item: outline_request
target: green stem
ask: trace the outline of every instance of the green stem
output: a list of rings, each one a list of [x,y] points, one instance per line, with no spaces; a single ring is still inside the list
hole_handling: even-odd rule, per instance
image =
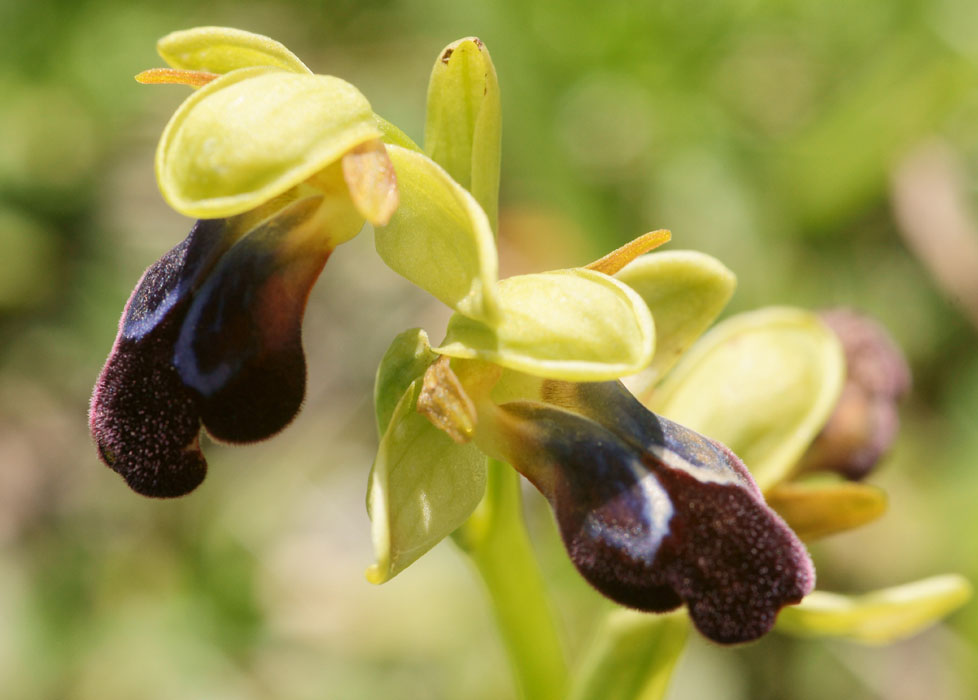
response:
[[[486,497],[472,518],[456,533],[455,541],[472,559],[487,588],[496,621],[518,683],[522,697],[534,700],[556,700],[564,697],[568,683],[567,665],[556,622],[537,561],[524,525],[519,475],[505,463],[489,459],[489,474]]]

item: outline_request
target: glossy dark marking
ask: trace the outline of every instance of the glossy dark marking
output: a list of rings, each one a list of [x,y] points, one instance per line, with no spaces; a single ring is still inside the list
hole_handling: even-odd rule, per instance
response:
[[[213,267],[217,260],[233,244],[233,238],[227,232],[226,219],[198,220],[185,240],[172,249],[159,260],[147,269],[134,291],[123,314],[120,331],[123,337],[130,339],[139,339],[150,331],[163,320],[175,305],[188,299],[194,288],[200,284],[201,277]]]
[[[204,427],[218,440],[239,443],[263,440],[285,427],[296,415],[304,398],[306,369],[301,342],[301,324],[308,295],[331,251],[320,238],[311,235],[302,225],[319,206],[319,198],[297,202],[272,219],[259,226],[223,256],[194,297],[175,345],[173,361],[184,383],[196,393]]]

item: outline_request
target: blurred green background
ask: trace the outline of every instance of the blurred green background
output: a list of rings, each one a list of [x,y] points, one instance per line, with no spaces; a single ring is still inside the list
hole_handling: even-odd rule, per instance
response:
[[[203,24],[232,25],[279,38],[317,72],[337,74],[360,87],[377,111],[420,140],[428,72],[441,47],[459,37],[478,34],[493,52],[503,92],[504,144],[501,228],[503,273],[580,264],[647,230],[671,228],[674,248],[696,248],[718,256],[738,274],[739,287],[729,313],[771,304],[852,305],[880,317],[905,348],[916,376],[899,443],[872,480],[890,490],[892,510],[878,523],[813,546],[821,589],[855,592],[951,570],[978,580],[978,429],[978,5],[971,0],[647,2],[571,0],[462,3],[439,0],[349,0],[132,3],[119,0],[0,0],[0,698],[16,699],[511,698],[514,690],[477,579],[447,543],[390,583],[374,588],[362,576],[372,557],[363,496],[375,441],[370,395],[374,368],[394,333],[421,324],[437,337],[446,313],[377,262],[369,230],[334,255],[309,304],[305,333],[311,383],[304,412],[284,434],[264,444],[233,449],[206,444],[211,473],[199,491],[175,503],[140,499],[96,459],[85,425],[89,391],[113,340],[122,306],[143,269],[184,236],[191,223],[167,209],[156,190],[152,169],[155,140],[186,89],[138,86],[131,76],[160,63],[153,43],[168,31]],[[670,698],[961,700],[978,697],[978,606],[973,601],[944,624],[886,649],[794,640],[775,634],[733,651],[695,640],[680,665]],[[580,650],[605,604],[570,569],[539,497],[529,495],[528,514],[574,655]]]

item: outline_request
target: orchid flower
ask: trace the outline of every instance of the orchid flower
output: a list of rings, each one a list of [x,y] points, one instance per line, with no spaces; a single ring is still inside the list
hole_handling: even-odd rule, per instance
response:
[[[487,49],[477,38],[460,39],[444,49],[431,72],[424,149],[377,115],[355,87],[336,77],[316,75],[279,42],[239,30],[205,27],[167,35],[157,46],[170,67],[143,72],[140,81],[195,87],[164,129],[155,160],[161,194],[177,211],[198,219],[188,237],[146,270],[125,307],[115,343],[93,393],[89,422],[100,457],[136,491],[154,497],[180,496],[199,486],[206,472],[199,431],[228,442],[262,441],[288,425],[301,406],[306,378],[300,327],[308,295],[333,249],[372,223],[377,252],[388,266],[454,310],[442,342],[433,348],[425,332],[416,328],[397,336],[378,367],[374,399],[380,442],[366,494],[376,560],[366,574],[374,584],[390,580],[450,534],[463,546],[477,538],[491,470],[510,465],[538,489],[551,506],[568,555],[580,574],[609,600],[638,611],[612,616],[572,687],[574,698],[603,697],[614,684],[657,688],[681,649],[687,631],[682,614],[657,615],[683,606],[701,634],[718,643],[750,642],[779,625],[788,632],[884,641],[913,632],[956,607],[969,595],[968,583],[952,575],[855,599],[814,591],[814,567],[802,541],[860,525],[882,514],[886,499],[878,488],[849,481],[808,480],[806,475],[828,468],[861,479],[884,452],[896,428],[895,402],[910,380],[894,349],[850,316],[776,307],[731,317],[706,333],[734,292],[735,275],[711,256],[690,251],[648,252],[671,239],[667,231],[650,232],[587,266],[499,279],[495,244],[501,125],[498,79]],[[658,646],[654,664],[620,667],[629,650]],[[880,381],[872,368],[889,367]]]

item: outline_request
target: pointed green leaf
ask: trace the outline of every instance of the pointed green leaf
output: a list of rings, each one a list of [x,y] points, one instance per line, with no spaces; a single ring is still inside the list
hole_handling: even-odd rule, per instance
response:
[[[656,353],[649,367],[625,383],[640,399],[648,396],[655,385],[674,365],[680,357],[713,322],[732,296],[736,283],[735,275],[714,257],[694,251],[668,251],[641,256],[614,276],[631,287],[641,296],[651,310],[656,326]]]
[[[462,524],[474,510],[484,495],[486,482],[486,457],[473,443],[457,444],[415,410],[422,381],[412,382],[399,401],[382,438],[369,479],[367,502],[376,561],[367,571],[368,581],[381,584],[403,570]]]
[[[478,38],[470,37],[452,43],[442,51],[433,68],[429,83],[424,143],[426,152],[463,187],[469,190],[487,214],[494,231],[498,199],[501,145],[501,119],[499,86],[494,66],[486,46]]]
[[[297,73],[312,73],[291,51],[282,44],[267,37],[238,29],[222,27],[198,27],[174,32],[160,39],[157,44],[158,53],[173,68],[224,74],[236,69],[257,66],[269,66]]]
[[[858,527],[879,518],[885,513],[887,505],[886,492],[871,485],[847,482],[783,483],[775,486],[765,494],[766,501],[787,523],[802,540],[812,540]]]
[[[369,102],[351,85],[335,77],[290,73],[265,66],[235,70],[197,90],[180,106],[165,129],[156,154],[156,175],[163,197],[180,213],[199,218],[221,218],[249,210],[315,175],[357,145],[380,136]]]
[[[450,320],[445,340],[435,351],[453,357],[482,359],[532,375],[577,381],[596,381],[616,378],[639,370],[649,363],[654,349],[655,334],[652,318],[645,303],[631,288],[601,273],[582,269],[574,269],[513,277],[500,282],[497,288],[501,316],[496,329],[457,314]]]
[[[389,267],[460,313],[492,324],[497,314],[494,289],[498,274],[497,259],[493,235],[485,214],[470,194],[460,186],[438,165],[422,154],[392,144],[387,148],[397,175],[401,204],[387,225],[375,229],[375,242],[378,253]]]
[[[797,605],[783,608],[776,625],[780,631],[803,637],[836,637],[867,644],[887,644],[913,635],[941,619],[965,603],[971,597],[972,587],[967,580],[957,575],[941,575],[908,584],[876,591],[858,596],[848,596],[818,591],[813,592]]]
[[[688,352],[653,395],[650,402],[652,410],[727,445],[745,462],[763,491],[786,477],[832,412],[845,377],[845,358],[836,336],[810,312],[789,308],[771,308],[732,317],[709,332]]]
[[[398,403],[411,383],[422,377],[427,369],[439,356],[431,350],[426,332],[418,327],[403,332],[394,339],[378,366],[374,389],[374,403],[378,431],[381,436],[385,433]]]
[[[571,700],[660,700],[665,697],[672,674],[685,646],[689,630],[689,619],[683,610],[665,615],[654,615],[627,610],[618,610],[609,615],[578,669],[570,696]]]

